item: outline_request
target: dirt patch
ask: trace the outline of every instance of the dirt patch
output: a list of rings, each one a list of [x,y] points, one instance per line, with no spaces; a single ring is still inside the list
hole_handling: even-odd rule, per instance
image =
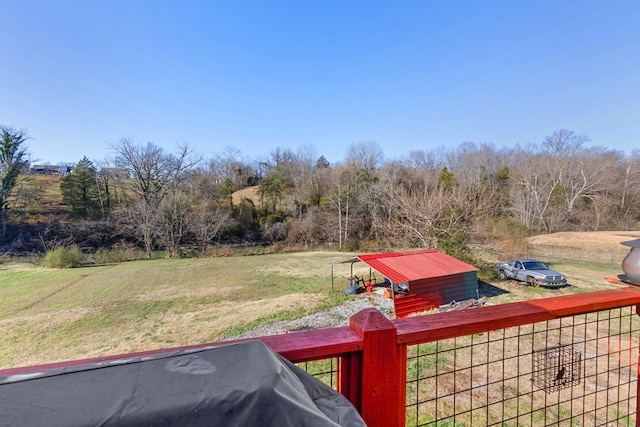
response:
[[[260,202],[260,197],[258,194],[258,186],[254,186],[252,187],[248,187],[237,191],[232,194],[232,201],[234,205],[240,205],[240,202],[244,199],[248,199],[253,201],[254,205],[258,206]]]

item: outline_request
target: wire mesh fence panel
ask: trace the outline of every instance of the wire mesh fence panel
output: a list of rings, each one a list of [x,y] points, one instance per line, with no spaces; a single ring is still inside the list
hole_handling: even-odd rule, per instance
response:
[[[411,346],[407,350],[407,381],[406,424],[412,426],[540,426],[544,425],[565,426],[635,426],[640,320],[635,313],[635,306],[609,310]]]
[[[323,383],[335,389],[338,389],[338,375],[340,363],[340,358],[335,358],[323,359],[300,363],[296,363],[297,366]]]

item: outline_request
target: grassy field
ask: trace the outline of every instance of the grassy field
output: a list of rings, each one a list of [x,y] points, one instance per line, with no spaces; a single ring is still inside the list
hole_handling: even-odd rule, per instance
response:
[[[352,255],[342,252],[304,252],[240,257],[189,259],[160,259],[59,270],[48,269],[27,264],[11,263],[0,264],[0,368],[5,368],[211,342],[274,321],[296,318],[337,305],[350,298],[342,294],[349,271],[348,265],[336,266],[336,292],[331,292],[331,263]],[[600,266],[575,263],[556,263],[551,266],[566,274],[571,286],[556,290],[528,287],[512,281],[493,280],[480,286],[480,296],[488,296],[488,304],[495,304],[618,287],[604,280],[604,276],[614,276],[623,272]]]
[[[0,265],[0,367],[4,368],[209,342],[271,321],[295,318],[339,304],[347,298],[340,292],[331,293],[330,262],[346,257],[344,253],[318,252],[242,257],[195,259],[167,259],[129,262],[118,264],[59,270],[55,270],[15,263]]]
[[[23,197],[18,201],[14,196],[9,201],[19,210],[23,210],[29,214],[23,219],[29,223],[47,220],[45,215],[49,213],[60,213],[68,209],[61,204],[62,197],[60,190],[60,183],[63,177],[58,175],[25,175],[23,174],[19,176],[14,193],[22,193]]]

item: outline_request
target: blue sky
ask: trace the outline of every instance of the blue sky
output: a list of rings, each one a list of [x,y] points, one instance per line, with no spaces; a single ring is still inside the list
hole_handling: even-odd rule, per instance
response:
[[[95,162],[111,156],[109,145],[125,137],[141,143],[150,141],[172,152],[185,142],[207,159],[232,147],[251,160],[267,156],[273,149],[312,146],[332,162],[343,160],[348,145],[366,141],[378,142],[387,158],[401,158],[413,150],[456,146],[463,142],[492,143],[498,148],[540,142],[555,130],[565,128],[590,137],[590,144],[628,151],[640,147],[640,1],[325,1],[282,1],[0,0],[3,22],[0,26],[0,123],[29,131],[32,158],[41,162],[75,162],[85,155]]]

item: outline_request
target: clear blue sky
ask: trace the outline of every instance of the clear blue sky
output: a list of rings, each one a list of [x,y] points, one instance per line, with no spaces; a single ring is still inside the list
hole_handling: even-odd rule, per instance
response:
[[[465,141],[490,142],[499,147],[540,142],[555,130],[565,128],[590,137],[590,144],[629,151],[640,146],[640,1],[506,1],[318,1],[312,0],[280,1],[0,0],[0,123],[29,131],[31,157],[42,162],[75,162],[85,155],[98,162],[110,155],[109,144],[125,137],[141,143],[152,142],[173,153],[179,143],[187,143],[207,159],[231,146],[252,160],[269,154],[273,149],[312,145],[332,162],[342,160],[349,144],[373,140],[381,146],[386,158],[401,158],[413,150],[456,146]]]

